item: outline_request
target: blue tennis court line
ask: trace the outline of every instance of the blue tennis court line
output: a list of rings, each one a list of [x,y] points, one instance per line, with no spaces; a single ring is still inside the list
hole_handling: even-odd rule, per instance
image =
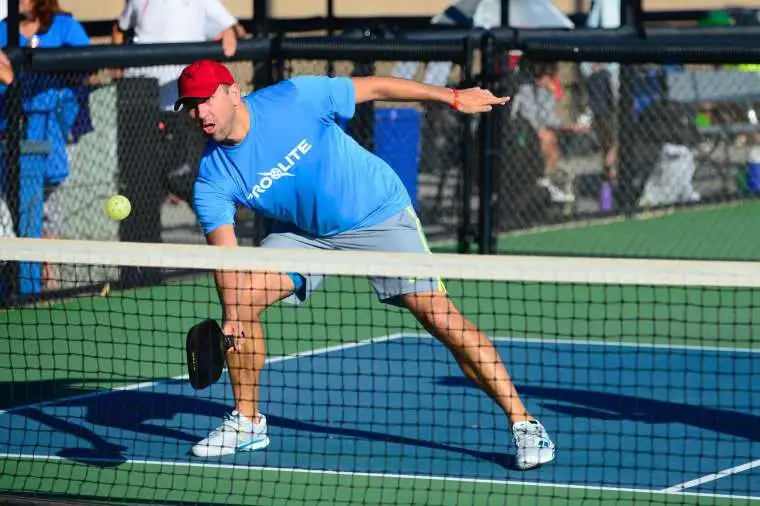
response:
[[[376,425],[377,425],[378,414],[368,411],[369,415],[365,419],[361,419],[360,411],[356,407],[356,414],[354,411],[344,412],[338,416],[339,420],[331,422],[327,416],[320,419],[318,414],[315,419],[309,421],[309,416],[304,416],[303,413],[290,413],[296,415],[288,418],[288,409],[298,408],[297,407],[285,401],[284,396],[286,389],[283,380],[289,379],[288,384],[296,384],[300,385],[302,389],[306,389],[306,393],[312,396],[312,399],[304,398],[304,392],[299,390],[299,405],[303,405],[312,417],[316,416],[314,408],[309,406],[320,406],[320,409],[326,412],[326,406],[341,406],[340,399],[336,402],[329,400],[329,391],[321,391],[318,386],[324,379],[329,377],[341,379],[352,375],[351,370],[355,371],[357,380],[360,379],[357,367],[361,365],[362,370],[373,369],[373,374],[368,376],[372,378],[384,375],[388,376],[386,383],[381,380],[373,381],[370,389],[355,388],[355,390],[343,391],[341,396],[345,399],[347,394],[349,398],[361,399],[361,393],[368,393],[372,396],[384,396],[388,398],[394,395],[393,386],[385,388],[383,384],[391,383],[395,380],[404,379],[407,381],[412,378],[423,378],[423,382],[429,383],[435,378],[444,378],[443,382],[438,381],[432,388],[438,390],[438,392],[428,392],[423,395],[427,398],[443,397],[449,400],[453,397],[460,396],[467,397],[469,403],[472,399],[472,392],[469,392],[470,387],[462,381],[462,376],[457,372],[455,366],[452,370],[453,363],[448,358],[448,354],[440,345],[434,344],[432,340],[421,340],[416,337],[403,338],[398,337],[394,340],[389,340],[382,343],[377,343],[370,346],[360,346],[347,349],[342,347],[338,347],[327,350],[324,355],[317,355],[313,352],[307,352],[307,354],[299,356],[299,360],[292,360],[287,362],[283,359],[280,363],[283,367],[270,367],[273,371],[273,375],[264,383],[270,385],[269,391],[273,393],[266,401],[271,405],[265,406],[265,410],[270,418],[270,425],[272,417],[279,418],[274,425],[273,430],[277,431],[277,427],[284,432],[291,432],[287,434],[278,435],[279,439],[288,440],[291,447],[294,443],[296,448],[301,447],[311,441],[319,441],[321,445],[325,442],[319,439],[321,434],[328,434],[337,431],[340,437],[351,439],[355,448],[359,448],[364,440],[371,440],[373,431],[378,432]],[[541,474],[542,478],[549,478],[549,481],[558,481],[557,478],[562,478],[561,473],[556,472],[557,468],[562,468],[561,458],[563,454],[571,454],[576,462],[583,454],[583,449],[577,448],[570,452],[566,450],[573,448],[573,444],[568,445],[567,433],[573,434],[572,432],[562,428],[561,423],[562,419],[573,419],[573,414],[562,413],[563,408],[566,412],[568,408],[578,408],[579,405],[586,409],[598,409],[598,406],[588,405],[588,399],[582,400],[570,398],[568,403],[568,398],[563,399],[561,395],[556,395],[556,391],[559,387],[558,384],[552,385],[543,380],[541,385],[529,380],[530,375],[528,369],[534,368],[535,364],[530,364],[529,355],[539,354],[543,354],[540,367],[549,371],[556,370],[554,371],[569,370],[568,365],[563,363],[569,360],[572,365],[578,365],[579,359],[582,366],[580,372],[593,370],[587,362],[592,361],[592,357],[596,354],[598,359],[602,359],[609,364],[610,360],[614,362],[622,357],[625,353],[618,353],[619,357],[615,358],[615,353],[611,351],[603,351],[606,349],[616,348],[619,350],[627,349],[629,356],[632,349],[638,350],[632,355],[639,358],[638,362],[642,362],[641,358],[648,354],[650,355],[644,362],[649,362],[649,368],[655,377],[663,372],[657,365],[657,361],[658,357],[651,355],[662,354],[663,348],[648,347],[644,345],[600,346],[593,344],[585,343],[580,345],[575,342],[566,342],[558,343],[554,341],[545,341],[541,342],[526,340],[514,339],[509,341],[511,348],[506,350],[502,348],[502,351],[508,364],[512,363],[511,367],[513,375],[518,379],[518,388],[528,399],[529,409],[539,414],[547,410],[539,406],[530,404],[537,404],[531,401],[531,397],[544,397],[544,405],[548,397],[549,404],[554,403],[553,410],[557,411],[563,416],[555,416],[554,423],[551,416],[544,413],[542,419],[552,433],[556,433],[560,447],[557,464],[545,468],[536,472]],[[463,444],[461,430],[461,425],[455,428],[451,427],[439,427],[432,429],[425,428],[435,424],[424,423],[422,420],[417,420],[413,425],[416,429],[415,434],[417,437],[415,441],[408,441],[404,434],[385,434],[383,441],[379,441],[382,447],[380,452],[370,450],[368,446],[367,456],[372,455],[377,455],[388,454],[388,448],[396,444],[403,446],[408,446],[421,448],[422,454],[416,459],[420,460],[425,458],[425,451],[431,452],[430,456],[432,459],[434,453],[439,452],[446,454],[459,454],[458,458],[453,459],[455,466],[464,464],[476,468],[480,467],[480,471],[475,471],[473,476],[447,476],[447,479],[478,480],[479,481],[495,481],[500,483],[509,482],[517,482],[516,480],[512,480],[507,476],[503,476],[504,479],[498,479],[494,480],[482,477],[483,474],[492,477],[496,477],[497,473],[493,471],[493,462],[490,461],[491,468],[483,468],[483,462],[489,462],[488,455],[483,455],[484,450],[487,453],[490,448],[491,461],[496,454],[503,455],[511,454],[512,449],[502,441],[495,445],[493,441],[499,437],[504,438],[503,434],[497,436],[497,431],[505,432],[502,428],[496,427],[493,420],[503,419],[503,415],[496,411],[489,399],[476,391],[475,395],[481,397],[478,401],[478,417],[477,424],[480,428],[474,433],[482,433],[484,430],[493,432],[493,440],[486,441],[485,445],[476,439],[468,442],[470,444]],[[200,396],[193,391],[183,382],[169,380],[169,382],[157,383],[152,386],[147,386],[143,385],[143,389],[150,388],[151,392],[142,391],[142,401],[138,392],[132,391],[128,393],[136,395],[139,397],[117,399],[111,403],[105,402],[99,403],[114,408],[108,404],[128,405],[133,406],[137,401],[144,402],[148,395],[180,395],[178,397],[191,398],[196,398]],[[687,360],[693,360],[695,355],[705,355],[704,350],[698,350],[675,347],[667,347],[669,353],[664,357],[659,357],[660,361],[666,358],[671,375],[673,373],[672,362],[681,362],[684,366]],[[434,406],[430,408],[423,406],[424,400],[420,394],[419,389],[415,388],[411,394],[402,389],[395,393],[404,398],[402,403],[410,408],[406,410],[421,413],[435,413]],[[204,432],[213,426],[219,420],[213,420],[221,414],[215,413],[209,417],[209,412],[197,413],[189,420],[185,420],[184,427],[206,427],[202,430],[198,429],[199,434],[198,438],[202,436]],[[751,358],[752,354],[743,351],[727,350],[720,350],[711,350],[706,353],[716,355],[721,355],[722,357],[714,357],[708,361],[702,360],[703,366],[709,370],[711,360],[713,366],[721,364],[720,360],[726,361],[726,356],[735,356],[731,359],[731,365],[737,366],[736,359],[736,355],[745,355]],[[384,469],[379,472],[375,472],[371,469],[366,470],[366,474],[375,475],[386,475],[391,474],[398,475],[419,476],[421,474],[419,469],[411,469],[410,474],[402,473],[393,473],[398,466],[399,462],[403,465],[403,458],[404,452],[402,451],[397,457],[401,461],[387,465],[390,469]],[[70,412],[72,408],[76,407],[77,401],[72,399],[56,401],[48,406],[61,410],[68,411],[67,416],[76,420],[78,415]],[[730,486],[729,490],[737,490],[737,488],[752,491],[747,497],[757,497],[757,489],[756,480],[752,480],[745,486],[741,486],[740,482]],[[613,396],[618,396],[618,402],[626,387],[624,380],[623,382],[617,385],[613,383],[611,391],[606,392],[605,403],[610,400],[609,395]],[[217,385],[211,388],[220,390],[215,392],[208,391],[208,398],[217,400],[225,398],[226,385]],[[142,449],[147,451],[147,456],[151,457],[149,449],[149,443],[141,442],[135,438],[135,433],[133,429],[131,435],[127,434],[126,439],[138,442],[134,450],[139,449],[139,445],[147,445]],[[571,353],[566,349],[560,353],[556,353],[553,359],[546,355],[546,348],[556,347],[558,351],[563,348],[575,347],[575,352]],[[430,372],[427,374],[423,371],[413,371],[414,366],[419,364],[433,364],[436,373]],[[609,487],[615,490],[639,490],[637,482],[630,485],[622,484],[618,487]],[[718,437],[712,439],[703,437],[697,441],[705,441],[711,444],[730,444],[726,441],[720,441]],[[395,372],[385,371],[391,363],[399,363],[403,367]],[[116,392],[98,393],[98,397],[118,395],[127,393],[123,391]],[[706,399],[703,390],[700,397],[700,403],[709,405],[711,401],[714,405],[714,400]],[[582,433],[581,442],[584,446],[588,445],[590,438],[588,433]],[[592,483],[571,484],[574,487],[586,487],[599,488]],[[70,457],[74,459],[80,458],[86,460],[87,457],[98,457],[95,455],[81,455],[71,454]],[[299,441],[298,431],[303,432],[308,432],[306,441]],[[724,467],[712,467],[702,472],[702,475],[714,472]],[[576,383],[584,384],[584,380],[577,375],[573,376],[572,381]],[[613,434],[617,431],[618,435],[625,434],[625,431],[618,429],[611,430],[609,429],[603,432],[612,432]],[[614,374],[620,370],[620,364],[613,364],[612,371]],[[634,385],[642,385],[642,380],[635,375],[636,380],[631,383]],[[587,465],[581,466],[587,470],[592,469],[593,457]],[[618,437],[621,448],[625,445],[626,437]],[[389,424],[386,422],[379,422],[383,430],[387,431]],[[602,484],[613,482],[610,475],[602,480]],[[435,469],[424,470],[426,475],[437,474]],[[306,360],[310,362],[309,367],[300,366],[297,364]],[[86,425],[87,421],[87,415],[79,416],[82,421],[82,425]],[[649,408],[663,409],[663,404],[650,405]],[[331,366],[334,371],[338,371],[342,374],[327,374]],[[564,470],[565,478],[573,478],[572,473],[567,474],[567,469]],[[205,417],[210,418],[198,424],[198,417]],[[731,408],[735,409],[737,405],[736,401],[729,402]],[[300,375],[298,382],[291,381],[294,375]],[[560,483],[548,483],[545,485],[568,486]],[[313,466],[312,472],[320,472],[319,466]],[[361,454],[355,454],[353,457],[357,460],[361,460]],[[554,389],[555,395],[547,395],[547,391]],[[707,409],[722,409],[719,402],[715,407]],[[704,466],[705,459],[697,457],[697,459]],[[156,426],[143,427],[143,429],[150,429],[154,431]],[[371,404],[375,405],[379,399],[371,399]],[[280,460],[285,459],[285,453],[281,451]],[[420,436],[420,432],[424,432],[427,430],[430,432],[426,435]],[[162,435],[164,438],[172,436],[170,432]],[[471,461],[473,457],[477,460],[482,461],[474,464]],[[474,450],[469,448],[481,446],[487,447]],[[287,466],[279,465],[278,468],[290,468],[295,466]],[[247,467],[257,467],[268,468],[268,465],[260,466],[244,466]],[[635,446],[639,446],[638,442],[634,438],[633,443]],[[19,411],[20,407],[8,412],[9,413]],[[748,405],[757,405],[753,399]],[[604,394],[605,392],[600,392],[596,391],[594,395]],[[361,403],[353,403],[352,406],[361,406]],[[498,452],[493,451],[495,446],[500,448]],[[140,459],[128,459],[131,461],[139,462]],[[405,370],[408,374],[409,378],[404,378]],[[277,386],[278,378],[281,382],[280,388]],[[319,367],[326,368],[324,371],[320,372]],[[711,367],[717,372],[721,368]],[[744,365],[746,370],[751,361]],[[499,342],[498,345],[503,348],[503,342]],[[734,375],[737,373],[736,366],[733,370]],[[164,440],[161,446],[168,446]],[[666,482],[666,485],[671,485],[675,482]],[[676,386],[676,388],[683,388],[687,385],[681,385],[680,387]],[[437,456],[433,459],[437,461],[441,458]],[[654,487],[646,490],[650,491],[658,488]],[[641,464],[642,460],[638,457],[637,461]],[[522,356],[516,357],[516,354],[522,353]],[[519,378],[527,378],[523,381],[519,381]],[[674,387],[673,382],[671,381],[669,386]],[[243,454],[243,456],[249,456],[254,454]],[[443,472],[444,476],[452,474]],[[737,498],[734,493],[729,496]],[[518,369],[525,367],[524,372]],[[29,410],[35,407],[22,408]],[[558,427],[551,428],[553,423]],[[621,470],[625,464],[621,462]],[[91,405],[87,407],[92,410],[93,406]],[[587,365],[582,365],[585,359]],[[410,409],[416,404],[416,409]],[[386,411],[390,408],[386,405],[385,409]],[[555,470],[554,472],[547,472],[547,470]],[[232,459],[240,460],[237,456]],[[400,353],[401,348],[406,351]],[[738,374],[742,374],[741,370],[738,370]],[[341,466],[342,469],[346,469],[346,466]],[[729,391],[734,391],[737,389],[733,388]],[[439,355],[442,350],[444,355]],[[725,363],[723,363],[723,369],[725,369]],[[748,378],[751,384],[752,378]],[[609,418],[609,412],[605,415]],[[611,441],[607,436],[608,443]],[[311,386],[309,389],[309,382],[311,382]],[[27,454],[23,452],[18,452],[21,454]],[[208,465],[205,463],[197,465]],[[41,404],[36,407],[43,407]],[[248,464],[255,464],[253,461]],[[351,471],[354,474],[358,471]],[[525,382],[525,386],[520,385]],[[171,392],[176,390],[176,394]],[[665,403],[665,408],[669,403]],[[454,413],[454,409],[449,412]],[[472,469],[469,474],[473,474]],[[4,427],[0,427],[0,432],[3,428]],[[518,481],[523,484],[526,482]],[[207,397],[204,391],[204,397]],[[589,417],[580,417],[584,419]],[[351,417],[355,419],[346,419]],[[45,458],[40,455],[39,458]],[[605,354],[600,356],[599,353]],[[161,388],[162,384],[165,388]],[[334,386],[330,388],[338,388]],[[277,407],[279,404],[279,412]],[[632,423],[629,419],[628,423]],[[300,455],[302,459],[304,455]],[[661,468],[658,472],[662,472]],[[736,480],[735,476],[732,480]],[[750,373],[752,373],[750,366]],[[622,395],[623,398],[627,396]]]

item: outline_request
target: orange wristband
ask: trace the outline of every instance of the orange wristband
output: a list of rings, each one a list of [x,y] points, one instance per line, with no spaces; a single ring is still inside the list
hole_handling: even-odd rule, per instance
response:
[[[453,98],[451,103],[450,106],[452,109],[457,110],[458,108],[458,101],[460,93],[460,90],[457,89],[453,89]]]

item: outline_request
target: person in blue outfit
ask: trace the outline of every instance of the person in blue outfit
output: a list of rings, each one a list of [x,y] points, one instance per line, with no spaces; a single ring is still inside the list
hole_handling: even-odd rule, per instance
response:
[[[22,89],[25,120],[25,140],[46,141],[51,147],[45,165],[43,219],[43,238],[60,238],[64,218],[61,199],[60,186],[69,175],[69,154],[67,150],[81,135],[92,129],[87,107],[83,107],[87,100],[87,89],[84,84],[88,76],[71,74],[25,74],[19,77]],[[20,46],[35,48],[50,48],[66,46],[87,46],[90,42],[82,25],[70,14],[62,11],[57,0],[19,0],[20,24]],[[8,113],[5,109],[5,91],[15,77],[5,52],[0,51],[0,106],[3,110],[2,129],[6,126]],[[43,265],[42,281],[46,288],[56,288],[59,283],[51,265]],[[0,47],[6,48],[8,41],[8,21],[3,19],[0,23]]]
[[[464,113],[483,113],[508,102],[483,89],[450,90],[403,79],[375,77],[360,78],[305,76],[293,78],[242,97],[239,86],[225,65],[203,59],[184,68],[178,83],[179,99],[174,107],[186,110],[208,137],[194,186],[193,204],[198,220],[211,246],[238,246],[234,226],[235,206],[245,206],[275,221],[277,227],[262,241],[262,247],[407,252],[429,252],[424,233],[412,207],[410,197],[397,174],[381,159],[363,148],[335,122],[352,118],[357,104],[374,100],[440,101]],[[194,455],[208,457],[262,449],[269,445],[266,418],[258,409],[261,372],[265,364],[265,341],[260,319],[263,310],[281,300],[296,304],[306,300],[323,278],[309,273],[239,273],[220,271],[214,273],[223,309],[223,332],[235,338],[226,356],[236,406],[219,427],[191,448]],[[466,375],[498,404],[508,417],[517,451],[517,466],[526,470],[554,460],[555,448],[543,426],[527,412],[492,342],[457,310],[440,279],[369,279],[381,301],[407,308],[431,334],[448,348]]]

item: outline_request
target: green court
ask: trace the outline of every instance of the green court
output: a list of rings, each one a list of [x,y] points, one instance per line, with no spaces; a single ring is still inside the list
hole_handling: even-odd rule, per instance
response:
[[[556,501],[590,504],[625,503],[703,504],[697,495],[632,491],[625,487],[569,486],[558,479],[537,479],[527,474],[517,479],[477,479],[445,480],[403,475],[381,477],[373,473],[311,472],[280,468],[271,470],[241,465],[203,467],[202,463],[183,464],[157,457],[149,462],[131,460],[114,466],[41,456],[12,457],[7,453],[1,462],[0,490],[132,503],[199,502],[217,504],[251,504],[251,497],[266,498],[267,504],[505,504],[510,498],[522,504],[548,505]],[[205,275],[165,285],[0,312],[0,324],[13,338],[0,341],[0,383],[4,392],[0,408],[12,412],[20,406],[91,394],[106,389],[127,387],[185,375],[184,332],[202,317],[220,317],[214,285]],[[460,282],[448,279],[447,286],[455,301],[483,330],[494,336],[523,338],[551,343],[559,340],[651,344],[664,348],[712,347],[730,352],[735,349],[756,351],[760,325],[760,294],[757,289],[612,286],[494,282]],[[657,217],[503,236],[498,246],[509,254],[535,254],[711,259],[760,260],[760,240],[754,230],[760,204],[754,203],[704,210],[690,210]],[[381,336],[417,334],[419,327],[406,313],[379,304],[365,280],[346,278],[329,280],[303,309],[279,305],[264,314],[270,358],[345,345]],[[709,504],[743,504],[750,499],[712,494]]]

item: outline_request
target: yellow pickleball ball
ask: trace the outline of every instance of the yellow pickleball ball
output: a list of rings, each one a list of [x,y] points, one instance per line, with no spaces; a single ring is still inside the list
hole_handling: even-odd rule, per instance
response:
[[[131,204],[128,198],[122,195],[113,195],[106,201],[105,208],[106,213],[111,220],[120,221],[126,218],[131,213]]]

